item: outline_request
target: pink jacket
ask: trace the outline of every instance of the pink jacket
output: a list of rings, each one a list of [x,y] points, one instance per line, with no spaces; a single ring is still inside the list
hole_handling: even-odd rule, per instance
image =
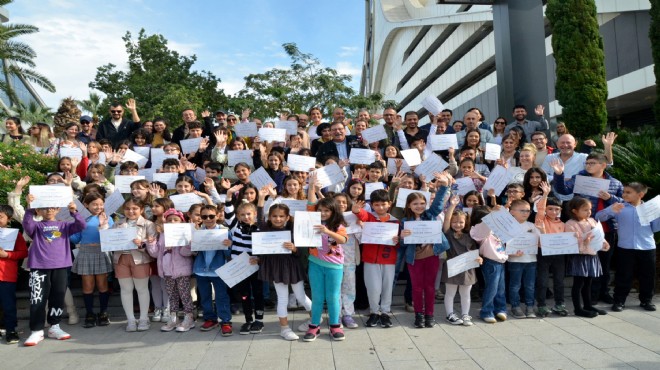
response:
[[[147,250],[150,255],[157,259],[158,273],[160,277],[167,277],[176,278],[192,275],[193,259],[190,245],[170,248],[165,248],[164,235],[162,232],[154,242],[147,243]]]
[[[494,235],[490,229],[485,223],[481,222],[470,229],[470,235],[480,246],[480,255],[493,261],[501,263],[505,263],[509,257],[505,252],[505,248],[498,238]]]

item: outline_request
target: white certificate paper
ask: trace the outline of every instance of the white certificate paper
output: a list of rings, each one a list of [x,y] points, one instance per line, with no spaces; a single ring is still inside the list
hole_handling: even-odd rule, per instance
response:
[[[149,159],[151,147],[145,146],[142,147],[134,146],[133,149],[135,152],[142,156]]]
[[[495,161],[501,158],[501,146],[497,144],[490,143],[486,143],[485,152],[485,159],[487,160],[491,160]]]
[[[439,135],[429,135],[429,142],[433,151],[447,150],[451,148],[458,150],[459,146],[458,145],[456,134],[443,134]]]
[[[264,168],[260,166],[260,168],[256,170],[249,175],[249,179],[252,184],[259,190],[266,186],[270,184],[274,189],[277,185]]]
[[[483,218],[483,221],[500,240],[505,243],[508,242],[526,231],[523,227],[505,208],[495,212],[492,212]]]
[[[562,233],[540,234],[540,240],[541,248],[543,256],[573,254],[578,254],[579,250],[578,241],[574,232],[564,232]]]
[[[269,142],[286,142],[286,129],[274,128],[260,128],[258,131],[258,135],[262,141]]]
[[[179,177],[179,173],[154,173],[152,176],[153,182],[157,181],[166,184],[168,190],[169,189],[175,189],[176,185],[176,181]]]
[[[128,227],[126,228],[119,228],[99,230],[101,249],[104,252],[122,251],[127,250],[137,249],[137,247],[133,241],[137,236],[137,227]]]
[[[356,215],[351,212],[343,212],[344,220],[345,220],[347,224],[346,230],[347,234],[354,234],[359,233],[363,230],[362,229],[358,224],[358,220]]]
[[[538,254],[539,235],[533,232],[524,232],[519,234],[514,238],[510,240],[506,243],[506,254],[516,254],[516,252],[520,250],[526,255],[534,255]]]
[[[178,155],[176,154],[165,154],[162,148],[151,148],[151,168],[155,168],[158,169],[162,167],[162,164],[165,159],[171,158],[179,160],[178,159]]]
[[[403,238],[406,244],[426,244],[428,243],[433,244],[442,242],[443,232],[442,234],[443,221],[406,221],[404,224],[404,229],[413,231],[411,235]]]
[[[320,212],[303,212],[299,211],[294,213],[294,232],[293,236],[294,240],[294,244],[298,247],[322,247],[322,235],[313,227],[316,225],[321,225],[321,216]]]
[[[165,247],[176,247],[183,246],[191,244],[192,240],[192,233],[194,229],[194,224],[190,223],[163,223],[164,230],[165,242]]]
[[[601,250],[605,241],[605,236],[603,228],[601,223],[597,222],[596,226],[590,231],[593,237],[589,244],[589,246],[592,250],[597,252]],[[589,234],[587,233],[583,234],[583,240]]]
[[[243,162],[249,164],[247,165],[252,165],[253,161],[252,150],[230,150],[227,152],[228,156],[228,166],[234,166],[239,163]]]
[[[315,168],[316,161],[316,157],[305,156],[294,154],[289,154],[287,158],[287,165],[291,171],[296,171],[307,172],[311,169]]]
[[[185,194],[179,194],[171,195],[170,198],[174,204],[176,210],[183,212],[188,212],[191,206],[195,204],[203,203],[203,198],[193,193],[187,193]]]
[[[289,207],[290,214],[295,214],[295,212],[299,211],[306,212],[307,208],[307,201],[305,200],[282,199],[281,199],[279,203],[286,205]]]
[[[83,155],[81,148],[61,147],[59,149],[59,156],[60,158],[64,157],[75,158],[81,159]]]
[[[402,149],[401,154],[408,164],[410,166],[416,166],[420,164],[422,162],[420,154],[418,149],[406,149],[408,150],[403,150]]]
[[[459,178],[455,179],[456,184],[458,188],[457,194],[462,196],[471,191],[476,191],[476,188],[472,179],[473,178],[467,177],[461,177],[463,178]]]
[[[496,195],[499,195],[503,191],[510,181],[511,177],[511,172],[507,171],[503,166],[497,165],[491,172],[484,185],[483,190],[494,189]]]
[[[387,139],[387,134],[383,125],[376,125],[376,126],[363,130],[361,133],[362,138],[364,139],[369,143],[373,143],[382,140]]]
[[[377,182],[373,183],[365,183],[365,198],[366,200],[370,200],[370,196],[372,192],[376,190],[380,190],[384,189],[384,184],[381,182]]]
[[[416,190],[412,189],[399,188],[396,203],[396,207],[405,208],[406,201],[409,194],[414,193],[419,193],[423,194],[426,199],[427,209],[430,208],[431,200],[431,193],[427,191]]]
[[[427,159],[416,167],[414,171],[418,176],[425,175],[426,181],[430,181],[432,179],[435,172],[442,172],[450,165],[439,156],[435,154],[431,154]]]
[[[73,194],[72,189],[68,186],[40,185],[29,185],[29,193],[35,197],[35,199],[30,205],[31,208],[38,208],[57,207],[55,208],[67,207],[73,201]]]
[[[233,129],[238,137],[257,137],[258,133],[256,122],[240,122],[235,125]]]
[[[436,96],[430,95],[425,98],[424,99],[421,104],[426,110],[436,116],[440,114],[444,108],[443,104]]]
[[[636,211],[640,220],[641,225],[645,226],[650,225],[651,222],[659,218],[660,218],[660,194],[651,200],[643,203],[636,207]]]
[[[286,135],[290,135],[289,136],[297,134],[298,124],[296,121],[279,121],[275,123],[275,128],[280,129],[285,129],[286,131]]]
[[[116,191],[106,198],[104,208],[107,215],[111,215],[115,213],[124,203],[124,199],[120,191]]]
[[[393,174],[393,175],[397,173],[396,163],[395,158],[388,158],[387,161],[387,169],[389,174]],[[407,173],[412,173],[412,171],[410,167],[406,162],[404,159],[400,159],[402,162],[401,166],[399,170],[400,171]]]
[[[610,180],[588,176],[576,175],[575,180],[573,191],[574,194],[579,194],[597,197],[600,190],[601,191],[608,192],[609,188]]]
[[[253,265],[249,263],[250,257],[246,251],[241,254],[233,257],[232,260],[221,267],[214,271],[230,288],[234,286],[259,270],[258,264]]]
[[[291,251],[283,247],[284,242],[291,242],[291,231],[278,231],[276,232],[255,232],[251,234],[252,238],[252,251],[253,255],[280,254],[291,254]]]
[[[180,142],[181,152],[184,154],[188,154],[196,152],[199,148],[199,146],[203,138],[199,137],[200,138],[194,138],[182,140]]]
[[[333,185],[341,182],[345,180],[344,174],[341,169],[337,164],[333,163],[333,164],[322,167],[313,171],[317,176],[317,180],[320,184],[321,188]]]
[[[226,250],[229,248],[221,243],[228,238],[228,229],[201,229],[192,231],[192,237],[191,250],[194,251],[222,250]]]
[[[387,222],[365,222],[363,225],[361,243],[368,244],[395,245],[393,237],[399,235],[399,226],[397,223]]]
[[[126,194],[131,193],[130,185],[135,181],[142,180],[146,177],[142,175],[131,176],[127,175],[115,175],[115,190],[121,193]]]
[[[147,164],[148,160],[147,158],[141,155],[130,149],[126,149],[126,151],[121,162],[122,163],[126,163],[124,162],[130,161],[134,162],[138,164],[139,168],[142,168]]]
[[[350,153],[349,158],[349,162],[352,164],[362,164],[369,165],[376,161],[376,152],[369,149],[353,148]]]
[[[6,251],[13,251],[14,249],[16,240],[18,235],[19,229],[5,228],[0,228],[0,248]]]
[[[479,256],[479,250],[471,250],[473,251],[466,252],[448,260],[447,261],[447,267],[448,277],[452,277],[457,275],[460,273],[479,267],[479,264],[477,260]]]

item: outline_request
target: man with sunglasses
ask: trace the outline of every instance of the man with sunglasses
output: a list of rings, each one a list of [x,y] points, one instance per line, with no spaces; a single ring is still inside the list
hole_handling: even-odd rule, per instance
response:
[[[96,131],[94,128],[93,119],[89,116],[85,115],[80,117],[80,126],[81,130],[78,134],[76,138],[79,141],[88,144],[95,139],[96,135]]]
[[[107,139],[112,143],[113,148],[117,146],[119,142],[129,139],[133,131],[137,130],[141,125],[136,106],[136,101],[133,99],[127,99],[126,108],[131,111],[132,120],[123,117],[124,110],[120,102],[116,102],[112,103],[109,110],[110,116],[100,123],[96,135],[96,140]]]

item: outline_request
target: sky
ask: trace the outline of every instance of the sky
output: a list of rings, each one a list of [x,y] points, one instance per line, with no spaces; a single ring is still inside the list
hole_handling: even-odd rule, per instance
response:
[[[359,85],[364,43],[364,1],[351,0],[318,1],[296,0],[157,0],[122,0],[118,1],[82,0],[17,0],[5,7],[9,12],[9,23],[23,23],[37,26],[41,32],[20,38],[33,48],[37,54],[35,69],[51,80],[58,90],[54,94],[37,87],[38,92],[47,105],[56,110],[63,98],[71,96],[77,99],[87,99],[91,90],[88,85],[95,77],[97,67],[112,63],[125,70],[127,58],[122,38],[128,30],[136,37],[142,27],[149,34],[162,34],[168,41],[171,48],[184,55],[196,55],[198,59],[192,69],[210,71],[223,80],[220,85],[229,95],[237,92],[243,85],[243,78],[249,74],[264,72],[275,67],[287,67],[290,62],[281,47],[282,43],[293,42],[304,52],[314,54],[324,65],[353,76],[352,86],[357,90]]]

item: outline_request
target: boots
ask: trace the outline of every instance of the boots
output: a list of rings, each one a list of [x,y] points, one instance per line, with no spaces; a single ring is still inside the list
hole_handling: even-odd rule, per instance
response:
[[[414,327],[417,328],[425,328],[424,315],[423,313],[416,313],[415,316]]]

